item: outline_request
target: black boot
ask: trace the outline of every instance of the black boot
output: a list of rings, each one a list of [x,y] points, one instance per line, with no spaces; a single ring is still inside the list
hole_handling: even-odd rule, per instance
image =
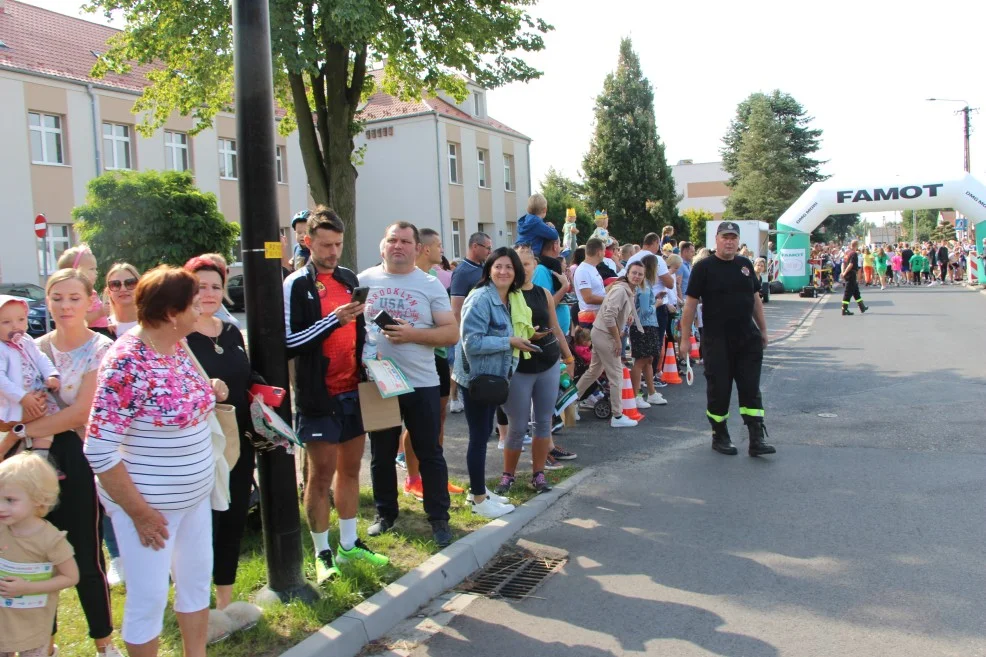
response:
[[[738,454],[738,450],[732,442],[725,422],[718,422],[713,424],[712,449],[724,455],[734,455]]]
[[[854,315],[854,313],[850,311],[848,305],[843,305],[842,311],[842,315],[845,316],[850,316]]]
[[[768,444],[764,441],[764,437],[767,433],[763,422],[751,422],[747,425],[749,432],[749,455],[753,457],[770,454],[775,454],[776,450],[773,446]]]
[[[861,302],[859,302],[859,309],[861,313],[866,313],[869,309],[869,308]]]

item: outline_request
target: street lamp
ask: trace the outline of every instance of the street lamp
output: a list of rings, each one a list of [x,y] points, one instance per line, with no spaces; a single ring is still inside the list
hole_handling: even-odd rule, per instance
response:
[[[971,108],[967,100],[936,98],[927,98],[926,101],[947,102],[954,102],[963,103],[964,107],[955,113],[964,113],[964,168],[967,173],[971,172],[970,159],[970,134],[971,130],[970,123],[970,115],[974,108]]]

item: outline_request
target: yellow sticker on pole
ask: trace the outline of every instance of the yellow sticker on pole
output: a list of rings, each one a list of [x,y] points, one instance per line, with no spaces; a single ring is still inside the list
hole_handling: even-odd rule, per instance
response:
[[[282,259],[282,243],[278,241],[276,242],[264,242],[265,250],[265,259]]]

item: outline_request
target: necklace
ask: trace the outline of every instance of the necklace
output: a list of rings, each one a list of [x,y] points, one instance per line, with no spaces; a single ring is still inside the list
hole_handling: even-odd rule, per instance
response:
[[[223,326],[220,320],[220,325],[219,334],[214,338],[210,336],[206,336],[212,341],[214,346],[214,352],[221,356],[224,352],[224,348],[220,346],[218,341],[220,336],[222,335]]]

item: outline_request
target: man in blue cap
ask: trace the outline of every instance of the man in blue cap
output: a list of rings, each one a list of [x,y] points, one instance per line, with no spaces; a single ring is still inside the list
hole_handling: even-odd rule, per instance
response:
[[[766,322],[752,263],[748,258],[738,255],[739,241],[739,227],[735,222],[725,221],[719,224],[716,233],[716,250],[692,268],[680,327],[692,327],[698,303],[702,301],[704,370],[707,383],[707,416],[713,428],[712,449],[725,455],[735,455],[739,452],[730,440],[727,424],[732,386],[735,380],[742,419],[749,430],[749,456],[758,456],[776,453],[775,448],[765,442],[764,409],[759,387],[764,349],[768,342]],[[679,348],[680,355],[683,361],[690,352],[690,331],[682,329]]]

